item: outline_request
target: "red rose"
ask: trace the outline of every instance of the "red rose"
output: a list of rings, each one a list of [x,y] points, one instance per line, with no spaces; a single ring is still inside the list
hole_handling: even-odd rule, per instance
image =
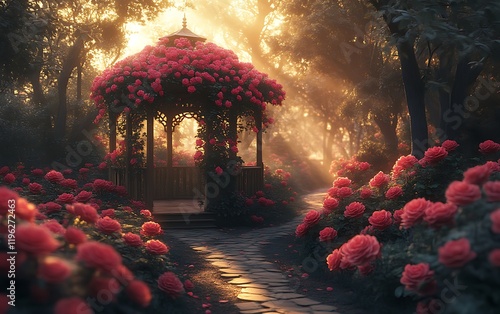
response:
[[[93,241],[88,241],[77,246],[76,260],[82,261],[89,267],[105,270],[103,271],[111,271],[116,268],[120,265],[122,260],[121,255],[118,254],[112,246],[106,244],[100,243]]]
[[[489,181],[491,182],[486,182],[482,187],[486,195],[488,202],[499,202],[500,200],[500,181]]]
[[[338,207],[339,203],[339,201],[335,198],[334,198],[329,197],[325,199],[323,203],[323,208],[324,208],[329,211],[332,211]]]
[[[8,184],[9,184],[13,183],[16,179],[15,175],[11,173],[9,173],[4,176],[3,181]]]
[[[66,230],[65,234],[65,238],[68,243],[70,244],[77,245],[83,243],[87,241],[87,235],[81,230],[75,227],[71,226],[69,226]]]
[[[144,216],[145,217],[150,218],[152,217],[152,213],[148,210],[146,209],[142,209],[144,210],[140,210],[140,214]]]
[[[296,227],[295,233],[296,237],[303,237],[307,232],[309,228],[308,224],[302,223]]]
[[[63,281],[69,277],[71,273],[71,268],[66,262],[61,259],[53,257],[45,259],[40,265],[37,272],[39,278],[43,279],[45,281],[51,283],[58,283]]]
[[[59,182],[60,185],[68,188],[75,189],[78,187],[78,184],[76,180],[72,179],[65,179]]]
[[[418,161],[418,160],[415,156],[411,155],[406,155],[408,156],[401,156],[395,163],[393,167],[393,171],[395,168],[400,169],[400,171],[406,170],[412,168]]]
[[[46,228],[53,233],[56,234],[64,235],[66,231],[64,227],[57,221],[55,219],[51,219],[46,221],[40,225]]]
[[[391,226],[393,222],[392,221],[392,216],[390,212],[386,210],[382,210],[378,211],[374,211],[368,220],[371,225],[376,229],[383,230]]]
[[[379,171],[369,182],[370,187],[375,188],[379,188],[385,185],[389,182],[390,178],[389,175],[384,174],[382,171]]]
[[[59,195],[56,201],[59,203],[68,204],[72,204],[74,201],[74,195],[73,195],[69,193],[61,193],[63,194]]]
[[[462,206],[470,204],[481,198],[481,191],[479,187],[475,185],[466,182],[460,181],[453,181],[448,187],[445,193],[446,198],[449,203],[452,203],[458,206]]]
[[[401,187],[397,186],[393,186],[386,191],[385,196],[387,199],[391,200],[396,198],[402,195],[403,193],[403,191]]]
[[[77,202],[83,203],[87,202],[91,199],[93,195],[92,192],[87,191],[83,190],[81,192],[76,195],[75,200]]]
[[[326,241],[330,241],[334,239],[337,235],[337,231],[333,228],[329,227],[326,227],[320,231],[319,234],[319,240],[323,242]]]
[[[367,265],[357,266],[358,270],[362,276],[366,276],[373,272],[373,270],[376,268],[371,264],[365,264]]]
[[[26,252],[37,255],[46,254],[50,253],[54,251],[58,248],[60,244],[57,240],[53,238],[52,233],[48,229],[38,225],[30,224],[20,224],[16,229],[16,244],[19,249]]]
[[[126,244],[130,246],[137,247],[139,247],[143,245],[143,242],[140,236],[136,234],[129,232],[127,234],[123,235],[123,238]]]
[[[455,150],[459,145],[456,141],[450,140],[446,140],[440,145],[449,152]]]
[[[78,203],[74,203],[73,206],[73,210],[75,215],[80,216],[81,219],[89,223],[96,223],[100,217],[99,216],[96,209],[90,205]]]
[[[78,297],[71,297],[67,298],[61,299],[55,304],[54,310],[54,314],[94,314],[94,312],[88,304],[82,299]]]
[[[43,186],[41,184],[34,182],[35,183],[30,183],[28,186],[28,188],[31,194],[40,194],[42,190]]]
[[[362,203],[358,202],[353,202],[351,203],[345,207],[344,216],[350,218],[356,218],[362,216],[365,210],[365,206]]]
[[[54,183],[57,183],[63,180],[64,180],[64,178],[63,174],[57,171],[53,170],[49,171],[44,177],[47,181]]]
[[[462,181],[472,184],[481,185],[488,181],[489,178],[492,172],[492,168],[486,165],[479,165],[481,166],[477,166],[470,168],[464,172],[464,180]]]
[[[435,228],[439,227],[453,223],[454,218],[459,208],[456,205],[447,203],[435,202],[437,203],[432,203],[426,208],[424,218],[423,218],[430,226]]]
[[[111,234],[115,232],[120,232],[121,230],[121,226],[119,222],[107,216],[106,217],[98,219],[96,223],[96,225],[97,229],[106,234]]]
[[[186,279],[183,284],[186,291],[192,291],[194,288],[194,284],[188,279]]]
[[[484,165],[490,168],[492,172],[500,172],[500,166],[499,162],[489,161],[487,161]]]
[[[138,280],[133,280],[127,285],[126,289],[126,293],[129,298],[134,302],[143,307],[147,307],[150,303],[152,299],[152,295],[148,285],[142,281]]]
[[[497,209],[491,213],[490,216],[490,220],[492,221],[492,225],[491,228],[492,232],[496,234],[500,234],[500,209]]]
[[[371,197],[373,192],[372,191],[370,188],[364,187],[361,189],[360,196],[362,199],[366,199]]]
[[[370,235],[356,235],[343,245],[341,251],[343,256],[342,259],[348,264],[354,266],[361,266],[366,265],[373,261],[379,256],[381,247],[379,243],[375,237]]]
[[[397,209],[399,210],[395,210],[393,214],[394,224],[399,225],[401,224],[402,220],[402,215],[404,212],[404,210],[402,209]]]
[[[38,210],[36,206],[27,200],[23,198],[20,198],[16,200],[16,212],[15,210],[16,217],[27,221],[33,222],[35,218],[38,213]]]
[[[48,215],[50,213],[59,212],[62,208],[62,206],[61,205],[54,202],[47,202],[47,203],[43,205],[45,205],[45,211]]]
[[[42,169],[36,168],[37,169],[33,169],[31,172],[32,175],[41,177],[42,176],[44,175],[44,171]]]
[[[340,187],[337,192],[337,196],[340,198],[345,198],[350,196],[353,195],[354,192],[353,191],[350,187]]]
[[[401,222],[402,227],[407,229],[411,227],[416,223],[422,219],[425,213],[426,209],[431,203],[423,198],[417,198],[419,199],[414,199],[407,203],[403,208],[403,212],[401,216],[402,221]]]
[[[500,249],[494,249],[489,253],[488,258],[488,259],[490,263],[493,267],[500,267]]]
[[[448,153],[448,151],[444,148],[439,146],[435,146],[428,149],[424,152],[424,159],[426,163],[430,164],[434,164],[438,162],[447,157]]]
[[[117,280],[123,285],[125,285],[133,280],[134,280],[134,275],[127,267],[123,265],[119,265],[118,267],[114,269],[109,273],[107,273]]]
[[[2,216],[6,216],[10,208],[9,204],[13,203],[8,201],[12,200],[16,200],[19,199],[19,195],[15,192],[5,187],[0,187],[0,215]],[[10,205],[14,207],[14,204]]]
[[[181,296],[185,291],[182,283],[174,273],[170,272],[164,272],[158,279],[158,285],[159,289],[163,291],[169,296],[174,299],[175,299]]]
[[[310,210],[305,216],[303,220],[303,223],[309,226],[311,226],[315,224],[320,220],[321,216],[320,212],[315,210]]]
[[[101,211],[101,217],[107,217],[114,218],[115,216],[115,210],[111,208],[110,209],[106,209]]]
[[[429,264],[425,263],[420,263],[415,265],[407,264],[405,267],[400,280],[401,284],[403,284],[407,290],[415,292],[424,295],[432,294],[436,287],[436,282],[434,279],[434,271],[430,270]]]
[[[159,235],[162,233],[162,229],[160,225],[157,223],[153,222],[149,221],[151,222],[144,222],[141,228],[140,234],[144,236],[154,236]]]
[[[439,262],[446,266],[450,268],[457,268],[461,267],[465,265],[476,257],[476,253],[471,250],[470,244],[469,240],[465,238],[460,238],[462,239],[448,241],[447,243],[439,248],[438,251],[439,259],[438,257]]]
[[[336,187],[340,188],[343,187],[347,187],[351,185],[352,183],[352,181],[346,177],[339,177],[333,182],[333,186]]]
[[[328,267],[330,271],[336,270],[340,268],[341,260],[342,256],[339,250],[340,249],[335,249],[332,253],[328,255],[326,259]]]
[[[97,192],[104,192],[108,191],[108,192],[113,190],[113,183],[109,181],[101,179],[96,179],[93,183],[93,190]]]
[[[500,151],[500,144],[497,143],[491,140],[487,140],[479,144],[479,151],[483,154],[488,154],[495,153],[499,151]]]
[[[432,299],[429,301],[422,301],[418,302],[416,310],[416,314],[433,314],[441,312],[443,309],[443,304],[441,300],[439,299]]]
[[[329,197],[334,198],[335,198],[339,197],[338,190],[339,192],[339,188],[335,187],[332,187],[328,189],[327,193]]]
[[[168,253],[169,249],[164,243],[158,240],[148,240],[145,245],[147,251],[152,254],[158,255],[162,255]]]

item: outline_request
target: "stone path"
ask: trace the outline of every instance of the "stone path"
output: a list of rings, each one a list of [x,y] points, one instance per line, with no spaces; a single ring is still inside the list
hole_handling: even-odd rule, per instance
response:
[[[266,260],[265,256],[261,252],[261,246],[271,243],[272,239],[287,235],[294,231],[297,224],[303,217],[299,217],[293,221],[280,226],[254,230],[228,239],[228,235],[217,230],[180,230],[172,235],[184,242],[200,253],[205,255],[205,259],[218,268],[222,277],[227,279],[228,283],[241,289],[238,298],[241,302],[235,304],[242,314],[255,314],[259,313],[268,314],[284,313],[289,314],[310,314],[337,313],[337,307],[322,304],[296,292],[293,288],[294,283],[289,281],[286,275],[279,270],[276,265]]]

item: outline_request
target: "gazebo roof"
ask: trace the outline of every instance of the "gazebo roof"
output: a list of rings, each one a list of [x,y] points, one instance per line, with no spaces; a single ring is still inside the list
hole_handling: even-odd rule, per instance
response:
[[[187,28],[187,24],[186,17],[184,16],[182,25],[183,27],[179,30],[161,38],[159,39],[162,40],[169,38],[174,43],[175,39],[182,38],[186,38],[190,40],[194,43],[198,41],[205,42],[206,38],[203,37],[196,34],[189,29]]]
[[[239,61],[234,52],[220,47],[210,42],[206,43],[204,38],[188,30],[184,21],[182,29],[160,39],[156,46],[147,46],[140,52],[122,59],[94,79],[91,97],[100,111],[95,121],[100,120],[109,110],[117,114],[123,111],[142,109],[153,106],[164,108],[175,107],[186,104],[193,104],[197,107],[220,111],[231,111],[239,115],[252,115],[257,111],[264,111],[267,103],[280,106],[286,94],[281,85],[264,73],[259,72],[252,64]]]

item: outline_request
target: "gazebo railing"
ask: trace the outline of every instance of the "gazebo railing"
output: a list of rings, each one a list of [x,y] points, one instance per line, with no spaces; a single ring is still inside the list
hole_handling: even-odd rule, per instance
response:
[[[205,193],[205,181],[198,167],[177,166],[175,167],[158,167],[154,168],[155,174],[154,183],[152,188],[154,200],[176,199],[193,199]],[[130,175],[130,182],[127,182],[126,168],[111,168],[109,180],[117,185],[121,185],[126,187],[130,197],[140,200],[145,200],[146,192],[146,168],[137,168],[133,169]],[[247,195],[252,195],[263,188],[263,167],[249,166],[247,167],[242,167],[242,172],[236,176],[237,191],[241,191]]]

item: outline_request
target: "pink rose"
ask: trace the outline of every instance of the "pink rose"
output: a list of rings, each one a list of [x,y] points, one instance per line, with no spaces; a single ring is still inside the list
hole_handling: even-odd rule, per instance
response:
[[[483,154],[491,154],[500,151],[500,144],[497,143],[491,140],[487,140],[479,144],[479,151]]]
[[[339,201],[338,200],[334,198],[329,197],[325,199],[323,203],[323,208],[331,212],[332,211],[338,207],[339,203]]]
[[[50,231],[46,228],[38,225],[32,224],[22,224],[17,226],[16,231],[16,245],[19,250],[36,255],[41,255],[50,253],[56,250],[60,246],[59,242],[55,239]]]
[[[447,157],[448,153],[448,151],[444,148],[439,146],[435,146],[428,149],[424,152],[424,157],[425,163],[432,164],[438,163],[440,161]]]
[[[134,247],[139,247],[143,245],[143,242],[140,236],[136,234],[129,232],[127,234],[123,235],[123,239],[127,245]]]
[[[432,294],[436,287],[436,282],[434,279],[434,271],[430,270],[429,264],[425,263],[420,263],[415,265],[407,264],[405,267],[400,280],[401,284],[403,284],[407,290],[415,292],[419,294],[424,295]]]
[[[500,181],[489,181],[491,182],[486,182],[482,187],[486,195],[488,202],[499,202],[500,200]]]
[[[446,198],[448,202],[461,206],[467,205],[472,203],[481,198],[481,192],[480,188],[476,185],[461,181],[453,181],[448,187],[445,193]]]
[[[343,187],[347,187],[351,185],[352,183],[352,181],[346,177],[339,177],[333,182],[333,186],[336,187],[340,188]]]
[[[390,176],[385,174],[381,171],[379,171],[369,182],[370,187],[375,188],[379,188],[387,184],[388,184],[389,180],[390,180]]]
[[[455,150],[459,145],[456,141],[452,140],[446,140],[440,145],[449,152]]]
[[[488,259],[490,263],[493,267],[500,267],[500,249],[494,249],[489,253],[488,258]]]
[[[320,212],[315,210],[310,210],[305,216],[303,220],[303,223],[309,226],[311,226],[315,224],[320,220],[321,216]]]
[[[497,209],[490,214],[490,219],[492,223],[491,229],[493,233],[498,234],[500,234],[500,208],[498,209]]]
[[[406,229],[410,228],[422,219],[425,213],[426,208],[429,206],[430,202],[422,198],[417,198],[419,199],[414,199],[407,203],[403,208],[403,212],[401,216],[402,221],[401,222],[402,227]]]
[[[45,259],[40,265],[37,272],[38,277],[49,283],[58,283],[63,281],[69,277],[71,273],[71,269],[69,265],[63,260],[55,257],[51,257]]]
[[[53,170],[50,170],[44,177],[48,182],[56,183],[60,182],[65,179],[64,178],[63,174],[57,171]]]
[[[170,272],[164,272],[158,279],[158,288],[163,291],[170,297],[173,299],[175,299],[181,296],[185,291],[182,283],[174,273]]]
[[[297,226],[295,231],[296,237],[303,237],[307,232],[309,228],[308,224],[302,223]]]
[[[132,280],[127,286],[125,291],[127,296],[134,302],[142,307],[147,307],[150,303],[152,299],[152,295],[148,285],[142,281],[138,280]]]
[[[71,226],[69,226],[66,230],[65,234],[65,238],[68,243],[70,244],[77,245],[83,243],[87,241],[87,235],[81,230],[75,227]]]
[[[337,232],[334,228],[330,227],[326,227],[320,231],[319,234],[319,240],[323,242],[332,240],[337,236]]]
[[[335,249],[332,253],[328,255],[326,259],[329,270],[331,271],[335,270],[340,269],[341,260],[342,256],[339,250],[337,249]]]
[[[103,233],[108,234],[110,234],[121,231],[121,226],[119,222],[118,221],[107,216],[103,217],[105,218],[100,218],[96,223],[96,225],[97,229]]]
[[[391,226],[393,222],[392,221],[392,216],[390,212],[386,210],[380,210],[378,211],[374,211],[368,220],[371,225],[376,229],[381,230],[383,230]]]
[[[460,238],[462,239],[448,241],[445,245],[441,246],[438,250],[438,258],[439,262],[446,266],[450,268],[459,268],[465,265],[476,257],[476,253],[471,250],[470,244],[469,240],[465,238]]]
[[[366,265],[373,261],[379,256],[381,247],[379,243],[375,237],[370,235],[356,235],[343,245],[341,250],[342,254],[342,261],[344,258],[346,263],[353,266],[361,266]]]
[[[486,165],[479,165],[481,166],[477,166],[470,168],[464,172],[464,179],[463,181],[468,183],[477,185],[481,185],[487,182],[492,172],[492,168]]]
[[[425,212],[424,219],[430,226],[435,228],[440,227],[444,225],[448,225],[453,223],[455,215],[458,211],[458,207],[454,204],[437,202],[435,203],[430,203],[428,207],[426,208]]]
[[[392,186],[394,187],[389,188],[385,194],[385,197],[390,200],[394,199],[402,195],[403,193],[403,191],[401,187],[397,186]]]
[[[158,240],[148,240],[145,244],[146,249],[149,253],[157,255],[163,255],[167,253],[168,253],[169,249],[164,243]]]
[[[148,237],[160,235],[162,232],[162,230],[161,225],[155,222],[149,221],[147,222],[143,223],[140,233],[144,236],[148,236]]]
[[[362,203],[358,202],[353,202],[351,203],[345,207],[344,216],[348,218],[354,218],[361,217],[363,214],[365,210],[365,206]]]
[[[112,246],[105,244],[93,241],[88,241],[77,246],[76,260],[84,262],[88,267],[91,267],[104,270],[105,271],[111,271],[115,269],[121,265],[122,259],[121,255],[118,254]]]

